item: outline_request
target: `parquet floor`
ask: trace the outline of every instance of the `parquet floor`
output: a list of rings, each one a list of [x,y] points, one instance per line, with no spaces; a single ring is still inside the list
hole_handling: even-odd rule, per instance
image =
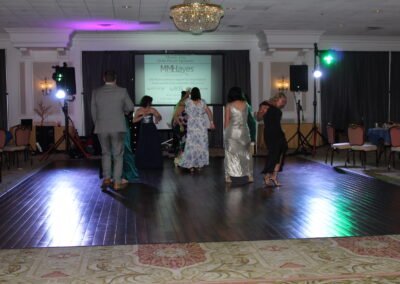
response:
[[[255,158],[255,183],[247,183],[245,179],[235,179],[231,186],[224,183],[223,158],[211,158],[209,167],[195,174],[183,171],[174,167],[171,160],[165,158],[163,170],[150,170],[141,172],[141,181],[130,185],[123,192],[101,191],[98,167],[99,160],[73,160],[53,162],[31,177],[0,197],[0,248],[12,248],[130,244],[227,241],[379,235],[400,233],[400,187],[371,178],[337,171],[332,167],[290,156],[280,179],[283,186],[276,188],[265,188],[262,183],[261,171],[264,158]]]

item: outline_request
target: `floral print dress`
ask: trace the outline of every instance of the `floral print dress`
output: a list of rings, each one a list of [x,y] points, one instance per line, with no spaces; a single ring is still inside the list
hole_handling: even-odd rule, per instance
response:
[[[206,102],[202,99],[197,105],[190,99],[185,100],[185,111],[188,116],[186,141],[185,146],[182,158],[179,163],[179,166],[186,168],[200,168],[209,164],[208,133],[208,128],[206,112],[205,110],[206,106]]]

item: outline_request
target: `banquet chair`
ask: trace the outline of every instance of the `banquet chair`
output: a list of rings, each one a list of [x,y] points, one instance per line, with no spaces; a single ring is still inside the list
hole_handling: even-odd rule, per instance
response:
[[[390,170],[391,166],[391,162],[393,162],[393,168],[395,167],[395,153],[400,153],[400,126],[398,125],[394,125],[396,126],[392,126],[389,130],[389,133],[391,141],[391,149],[388,161],[388,170]]]
[[[2,180],[2,170],[4,155],[3,150],[5,146],[6,140],[6,131],[4,129],[0,129],[0,183]]]
[[[351,147],[348,151],[345,166],[347,166],[347,162],[349,157],[350,152],[353,152],[353,165],[355,165],[355,153],[357,150],[360,154],[361,166],[366,168],[366,162],[367,152],[375,151],[376,155],[376,165],[378,166],[379,162],[378,157],[378,146],[365,142],[365,130],[363,126],[356,124],[350,124],[348,128],[348,136]]]
[[[351,148],[351,146],[349,142],[338,143],[334,143],[336,142],[336,131],[334,127],[329,123],[328,122],[327,128],[327,132],[328,142],[330,146],[327,150],[325,159],[325,163],[327,163],[329,152],[331,152],[331,167],[333,164],[333,157],[335,152],[341,150],[347,150]]]
[[[17,167],[19,167],[19,153],[23,153],[24,155],[24,161],[28,160],[29,155],[30,156],[31,164],[32,166],[33,161],[32,157],[30,154],[30,146],[29,142],[30,138],[31,130],[32,129],[24,127],[20,127],[15,130],[14,145],[6,146],[4,148],[4,152],[7,154],[8,168],[10,168],[10,163],[12,159],[13,163],[16,158],[17,163]]]

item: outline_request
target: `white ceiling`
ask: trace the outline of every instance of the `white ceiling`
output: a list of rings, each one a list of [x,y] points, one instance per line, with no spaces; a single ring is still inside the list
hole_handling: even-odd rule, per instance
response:
[[[246,32],[253,33],[262,30],[323,30],[330,35],[387,35],[400,36],[400,0],[213,0],[212,3],[219,4],[225,8],[225,15],[218,30],[222,32]],[[4,28],[44,27],[71,28],[78,30],[90,30],[94,29],[103,30],[129,29],[136,30],[177,30],[169,18],[169,7],[184,2],[179,0],[0,0],[0,32],[4,32]]]

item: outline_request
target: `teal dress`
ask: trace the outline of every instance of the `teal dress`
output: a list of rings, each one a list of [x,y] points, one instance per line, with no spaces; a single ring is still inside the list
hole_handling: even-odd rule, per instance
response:
[[[253,116],[252,107],[247,103],[248,112],[247,125],[249,127],[251,142],[255,142],[256,140],[256,130],[257,124],[255,119]]]
[[[124,144],[123,168],[122,178],[127,180],[131,182],[139,180],[139,174],[135,164],[135,155],[133,151],[132,150],[132,139],[131,141],[133,126],[132,119],[132,115],[128,115],[130,116],[125,116],[126,118],[126,124],[128,131],[126,132]]]

